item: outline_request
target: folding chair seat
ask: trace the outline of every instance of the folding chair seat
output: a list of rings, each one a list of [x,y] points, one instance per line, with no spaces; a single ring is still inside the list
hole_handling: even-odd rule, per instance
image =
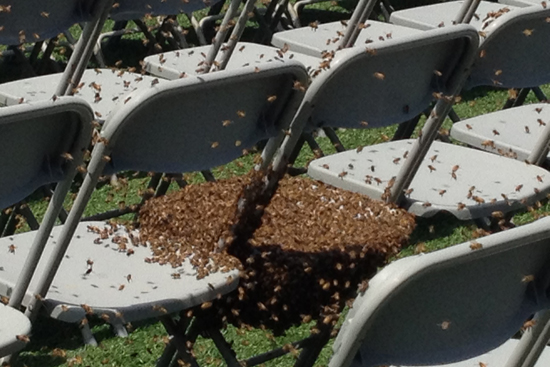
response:
[[[72,89],[72,94],[87,101],[93,109],[97,120],[101,122],[105,121],[120,100],[125,100],[130,93],[138,89],[145,89],[157,83],[165,83],[165,80],[142,74],[110,69],[87,69],[83,73],[78,84]],[[63,74],[58,73],[19,80],[7,83],[0,84],[0,105],[8,106],[49,99],[55,99],[58,86],[62,80]]]
[[[29,319],[21,312],[4,304],[0,304],[0,359],[5,356],[15,353],[24,348],[26,344],[24,337],[27,337],[31,331],[31,324]]]
[[[550,106],[543,103],[538,103],[507,109],[461,121],[455,124],[451,130],[451,137],[470,146],[521,161],[529,161],[533,152],[541,138],[546,132],[546,125],[550,120]],[[550,158],[546,157],[541,161],[535,163],[544,165],[550,163]],[[547,175],[540,175],[542,180]]]
[[[464,1],[451,1],[420,7],[413,8],[392,12],[390,19],[390,23],[402,26],[423,30],[452,25]],[[501,16],[511,11],[519,9],[515,6],[485,1],[480,1],[474,15],[469,23],[480,31],[484,31],[486,27]]]
[[[215,62],[226,57],[223,53],[227,52],[231,55],[226,67],[233,68],[254,63],[259,66],[264,62],[279,61],[289,58],[295,58],[305,65],[312,72],[312,76],[319,75],[315,70],[330,68],[331,52],[342,48],[340,45],[351,37],[356,38],[351,30],[357,27],[336,22],[327,29],[327,25],[321,25],[306,29],[302,28],[283,32],[276,33],[272,40],[273,45],[278,46],[279,49],[263,45],[242,42],[238,42],[234,48],[240,51],[232,53],[233,48],[225,46],[221,48],[221,53]],[[209,51],[209,46],[203,46],[189,51],[175,51],[145,58],[145,69],[151,74],[171,79],[187,74],[193,74],[200,73],[204,70],[205,56]],[[379,42],[393,38],[393,34],[399,36],[420,32],[381,22],[367,23],[367,28],[373,32],[360,32],[357,37],[360,44],[364,42]],[[350,22],[354,24],[359,23],[368,17],[376,1],[372,0],[362,0],[358,4]],[[295,41],[284,38],[283,35],[296,33]],[[240,34],[232,34],[230,40],[238,41]],[[372,38],[367,41],[367,36]],[[395,28],[395,33],[391,30]]]
[[[12,278],[10,285],[18,291],[25,291],[32,277],[58,213],[69,190],[78,165],[82,163],[83,153],[91,138],[91,122],[93,118],[92,112],[83,100],[73,98],[61,98],[55,102],[48,101],[27,105],[9,107],[0,110],[0,154],[3,158],[0,167],[0,207],[5,208],[21,200],[43,185],[49,183],[58,183],[56,190],[50,202],[39,230],[32,232],[32,237],[27,234],[0,238],[0,245],[5,253],[0,258],[0,276],[6,276],[15,257],[28,264],[24,272],[20,266],[18,273],[10,274]],[[0,358],[16,352],[26,346],[31,330],[31,324],[29,319],[19,311],[20,303],[10,292],[2,292],[2,303],[0,303]]]
[[[327,183],[376,197],[382,197],[391,178],[406,175],[409,187],[400,187],[406,192],[395,195],[403,195],[402,204],[417,215],[430,216],[442,210],[449,212],[460,219],[472,219],[505,213],[522,208],[544,198],[550,188],[543,179],[547,173],[543,168],[486,152],[440,142],[433,142],[428,151],[417,164],[421,168],[414,174],[404,173],[402,167],[410,168],[408,153],[416,143],[411,140],[404,140],[399,142],[389,142],[359,151],[349,151],[321,158],[310,163],[308,173],[313,177]],[[493,84],[493,76],[508,86],[529,83],[539,84],[546,72],[545,61],[541,58],[525,64],[525,68],[510,67],[518,62],[504,45],[510,40],[519,44],[515,34],[526,37],[522,32],[527,25],[543,21],[550,14],[548,10],[531,7],[516,10],[502,17],[489,27],[493,32],[481,46],[476,58],[468,81],[469,85]],[[502,60],[502,75],[494,76],[493,66],[485,70],[485,60],[491,53]],[[481,143],[492,146],[487,150],[492,150],[493,140]],[[528,44],[518,52],[528,50]],[[538,52],[539,48],[532,48],[531,52]],[[349,164],[355,168],[349,169]],[[355,162],[369,162],[360,164]]]
[[[339,41],[348,28],[347,23],[337,22],[332,22],[316,25],[317,24],[275,33],[271,41],[271,44],[282,49],[286,43],[291,51],[317,57],[320,58],[325,51],[336,51],[341,47]],[[375,47],[376,43],[382,42],[391,39],[418,34],[419,30],[409,27],[391,24],[386,22],[371,20],[366,20],[364,27],[359,34],[355,42],[355,46],[360,47]]]
[[[542,0],[541,1],[537,0],[499,0],[499,3],[510,5],[517,7],[524,7],[536,5],[540,5],[542,2]]]
[[[177,268],[144,262],[144,258],[151,257],[151,250],[133,243],[132,238],[139,238],[138,232],[132,237],[125,228],[108,225],[102,222],[79,222],[82,214],[100,176],[126,170],[133,170],[176,173],[201,170],[227,163],[240,156],[243,148],[249,148],[259,141],[274,136],[281,135],[301,98],[302,92],[291,89],[295,82],[305,84],[307,75],[301,64],[291,61],[283,65],[272,64],[257,72],[251,67],[225,73],[216,73],[153,85],[132,93],[126,101],[119,100],[118,106],[103,126],[100,141],[95,145],[85,179],[64,226],[54,228],[45,251],[49,261],[39,263],[38,272],[48,272],[39,279],[33,279],[28,292],[19,295],[34,317],[39,305],[35,294],[42,295],[47,315],[66,322],[81,322],[87,343],[95,343],[84,321],[87,314],[96,314],[112,324],[119,335],[126,334],[124,324],[137,320],[168,315],[211,300],[234,289],[238,283],[238,272],[214,273],[202,279],[197,279],[197,271],[186,261]],[[13,274],[18,272],[21,264],[17,259],[26,253],[22,247],[0,273],[1,293],[9,293],[13,282]],[[228,119],[239,119],[227,127],[222,122]],[[275,100],[268,101],[268,96],[279,96]],[[274,145],[267,144],[272,154]]]
[[[534,335],[539,327],[546,327],[549,303],[547,295],[549,251],[549,218],[544,218],[530,224],[430,253],[418,255],[398,260],[385,267],[370,281],[368,289],[357,297],[345,320],[333,346],[334,354],[329,363],[329,367],[397,365],[402,366],[417,365],[471,366],[532,366],[537,359],[533,341],[542,341],[538,346],[542,355],[536,366],[546,366],[550,361],[550,352],[546,345],[547,332],[540,333],[540,340]],[[510,339],[521,329],[527,330],[520,341]],[[525,323],[534,313],[538,313],[531,323]],[[527,355],[529,364],[521,359]]]

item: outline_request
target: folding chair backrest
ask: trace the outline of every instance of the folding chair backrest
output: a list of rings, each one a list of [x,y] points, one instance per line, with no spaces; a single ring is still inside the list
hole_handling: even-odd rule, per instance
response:
[[[271,137],[278,137],[281,141],[282,130],[288,126],[304,94],[291,88],[295,82],[306,84],[307,74],[304,66],[297,62],[291,61],[284,63],[273,63],[263,66],[261,70],[250,67],[186,78],[152,86],[132,93],[113,112],[103,127],[100,141],[95,145],[88,168],[88,172],[46,267],[50,273],[39,279],[36,293],[44,297],[53,279],[100,175],[110,171],[129,170],[177,173],[196,170],[205,170],[230,161],[240,156],[244,148],[249,148],[260,140]]]
[[[425,110],[434,99],[434,93],[451,94],[456,88],[456,82],[460,79],[458,74],[463,73],[466,68],[465,57],[477,44],[478,34],[468,25],[458,25],[445,29],[439,29],[412,36],[387,41],[372,49],[355,48],[338,52],[331,64],[331,68],[317,76],[315,85],[320,86],[313,91],[307,90],[315,95],[314,109],[309,127],[344,127],[348,128],[379,127],[407,121]],[[347,67],[335,67],[343,61]],[[323,82],[316,82],[320,77]]]
[[[117,5],[111,11],[110,17],[114,20],[124,20],[139,19],[145,16],[172,15],[183,13],[189,14],[194,11],[202,9],[212,5],[209,0],[162,0],[164,1],[156,0],[121,0],[116,1]],[[213,3],[217,1],[212,1]]]
[[[485,85],[509,88],[519,88],[536,87],[550,82],[550,50],[548,46],[548,39],[550,39],[550,7],[544,8],[540,5],[519,9],[515,9],[505,14],[494,21],[482,32],[482,42],[471,74],[467,81],[466,88],[472,88],[481,85]]]
[[[208,169],[231,161],[242,155],[243,149],[248,149],[258,142],[276,135],[285,127],[280,125],[280,115],[291,96],[296,95],[292,89],[294,81],[307,82],[301,64],[288,62],[286,65],[267,65],[254,73],[254,68],[245,68],[241,71],[229,71],[196,77],[164,85],[158,91],[152,88],[149,92],[134,96],[120,110],[119,116],[132,109],[122,122],[115,118],[106,125],[102,134],[110,141],[116,137],[116,145],[112,148],[111,159],[106,168],[107,171],[134,170],[176,173]]]
[[[550,262],[550,218],[545,218],[531,224],[480,239],[482,247],[478,249],[468,242],[435,252],[403,259],[390,264],[372,279],[366,292],[358,297],[346,318],[334,345],[335,352],[329,367],[348,367],[359,350],[362,366],[397,365],[439,365],[468,359],[485,353],[499,346],[515,334],[529,317],[537,311],[550,307],[548,292],[550,281],[548,266]]]
[[[0,44],[9,45],[17,45],[23,43],[30,43],[52,38],[67,30],[74,24],[89,21],[92,17],[94,0],[20,0],[16,1],[11,1],[5,5],[0,5],[0,24],[3,28],[0,32]]]
[[[0,155],[3,159],[0,168],[0,207],[4,208],[23,199],[44,184],[58,182],[40,227],[35,236],[30,253],[8,304],[13,307],[19,307],[33,275],[49,235],[62,206],[65,197],[70,188],[77,164],[81,164],[84,152],[90,143],[92,128],[93,113],[87,102],[75,97],[61,97],[57,99],[1,108],[0,113]]]
[[[89,108],[80,99],[70,102],[66,99],[59,100],[0,108],[0,154],[2,161],[0,168],[0,208],[5,208],[23,199],[45,184],[57,182],[67,178],[67,163],[78,158],[83,153],[78,149],[85,148],[90,139],[90,122],[93,118],[86,119]]]

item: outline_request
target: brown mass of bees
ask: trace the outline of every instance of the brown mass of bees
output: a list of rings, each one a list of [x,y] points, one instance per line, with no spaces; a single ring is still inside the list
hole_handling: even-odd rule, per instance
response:
[[[187,259],[196,267],[199,278],[211,272],[226,271],[236,268],[240,269],[240,283],[235,291],[195,310],[195,315],[202,313],[217,313],[219,317],[210,317],[205,319],[220,320],[239,326],[267,327],[277,333],[305,321],[317,320],[319,325],[333,326],[337,321],[340,310],[356,295],[360,283],[363,292],[368,278],[406,243],[415,225],[414,216],[397,207],[374,200],[362,195],[345,191],[305,178],[284,178],[264,213],[261,225],[246,244],[232,243],[231,227],[234,223],[237,200],[246,184],[250,183],[251,175],[220,181],[188,186],[177,192],[149,200],[140,211],[141,239],[149,242],[153,252],[152,262],[177,266]],[[220,238],[230,244],[217,254]]]

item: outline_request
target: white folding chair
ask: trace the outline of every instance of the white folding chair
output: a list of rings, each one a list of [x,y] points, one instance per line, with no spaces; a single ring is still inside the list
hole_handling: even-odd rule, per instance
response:
[[[196,271],[188,261],[176,268],[161,266],[144,262],[144,258],[152,255],[148,248],[132,244],[127,228],[107,225],[103,222],[79,222],[82,214],[100,176],[125,170],[137,170],[176,173],[206,169],[226,163],[240,156],[243,148],[249,148],[260,140],[283,134],[281,130],[287,125],[301,98],[302,92],[291,89],[295,82],[306,84],[306,75],[304,67],[295,62],[269,65],[257,73],[252,67],[226,73],[216,73],[155,85],[130,95],[126,101],[121,101],[111,118],[104,125],[99,142],[95,145],[85,178],[65,225],[54,228],[45,252],[49,261],[40,263],[37,271],[45,275],[31,283],[27,292],[23,289],[14,290],[12,297],[27,306],[32,320],[42,299],[48,316],[62,321],[80,323],[87,343],[96,343],[84,321],[87,314],[103,315],[119,335],[126,335],[125,324],[132,321],[169,315],[203,303],[234,289],[238,283],[238,271],[214,273],[202,279],[196,279]],[[5,294],[11,294],[15,276],[20,272],[26,252],[22,246],[0,272],[0,283]],[[113,236],[124,237],[128,247],[132,246],[132,254],[118,244],[102,238],[98,231]],[[13,239],[15,246],[19,246],[19,241],[29,240],[35,234],[26,233]],[[226,127],[223,121],[229,118],[238,118],[238,122]],[[268,143],[268,152],[273,153],[273,144]],[[279,96],[275,101],[267,101],[273,95]],[[236,113],[241,110],[246,112],[241,118]],[[175,273],[181,274],[178,278],[171,276]]]
[[[504,16],[496,21],[487,28],[487,38],[482,42],[479,55],[466,86],[467,89],[480,85],[495,85],[505,88],[533,88],[550,82],[550,55],[545,46],[550,33],[547,20],[550,15],[550,10],[537,5],[520,9]],[[457,122],[453,126],[451,130],[452,137],[471,146],[494,153],[496,153],[522,161],[526,160],[535,164],[542,164],[547,161],[535,147],[546,145],[548,140],[545,125],[549,122],[550,113],[546,103],[539,103],[510,108]],[[511,23],[509,32],[500,30],[507,23]]]
[[[455,1],[453,0],[426,6],[418,7],[392,12],[390,19],[390,23],[401,26],[424,30],[453,25],[456,21],[456,17],[459,13],[464,3],[464,0]],[[477,1],[475,8],[471,14],[472,16],[468,23],[480,31],[484,31],[487,26],[503,15],[518,8],[514,6],[486,1]]]
[[[11,291],[14,287],[24,292],[33,276],[47,240],[66,195],[69,190],[78,165],[82,163],[83,153],[90,141],[93,115],[86,103],[76,98],[61,98],[56,101],[46,101],[28,105],[16,106],[0,109],[0,154],[3,158],[0,167],[0,207],[4,208],[18,202],[45,184],[57,183],[57,187],[49,204],[40,228],[32,232],[32,236],[18,235],[0,238],[0,245],[6,252],[0,259],[0,277],[9,272],[10,265],[16,257],[27,264],[25,269],[11,275],[9,283],[3,283],[0,287],[3,301],[12,295]],[[20,303],[17,297],[10,297],[8,305],[0,304],[0,358],[14,353],[26,346],[31,329],[30,320],[19,311]]]
[[[550,361],[550,350],[545,347],[548,336],[547,331],[541,333],[541,327],[546,327],[550,303],[547,294],[549,283],[548,263],[550,259],[550,218],[544,218],[533,223],[434,252],[397,260],[380,271],[369,283],[368,289],[357,297],[344,322],[333,346],[334,354],[329,364],[330,367],[395,365],[402,366],[420,366],[445,365],[451,367],[484,366],[528,367],[535,365],[539,352],[543,352],[536,366],[546,366]],[[520,342],[510,338],[522,329],[532,328],[537,330],[527,331]],[[532,322],[525,323],[531,316],[540,311]],[[532,342],[541,340],[540,346]]]
[[[310,162],[308,173],[313,177],[336,186],[382,198],[388,182],[397,176],[397,182],[391,189],[402,204],[415,214],[428,217],[442,211],[450,212],[459,219],[472,219],[496,216],[500,220],[505,213],[524,208],[544,198],[550,187],[536,177],[544,177],[548,172],[539,167],[503,157],[459,146],[435,141],[431,145],[422,162],[409,163],[411,150],[415,143],[411,140],[402,140],[378,145],[360,152],[349,151]],[[494,37],[490,37],[481,46],[467,83],[480,84],[493,83],[490,78],[494,71],[483,68],[485,56],[499,51],[503,69],[507,71],[507,75],[494,76],[508,83],[538,83],[544,76],[546,68],[536,59],[524,69],[512,68],[505,69],[505,62],[515,63],[513,55],[509,55],[502,47],[506,44],[497,41],[514,39],[516,33],[523,37],[522,26],[547,17],[547,10],[535,7],[515,10],[494,23]],[[422,166],[418,171],[405,173],[410,164]],[[401,180],[408,182],[404,187],[398,187]],[[346,167],[351,163],[355,167],[352,171]],[[369,163],[353,164],[355,160]],[[341,178],[343,170],[348,174]],[[372,166],[377,169],[373,173]],[[493,141],[485,143],[492,145]]]

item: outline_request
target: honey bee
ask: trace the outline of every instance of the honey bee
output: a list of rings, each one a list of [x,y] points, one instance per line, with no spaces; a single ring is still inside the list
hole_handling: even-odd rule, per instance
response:
[[[343,172],[339,173],[338,177],[341,178],[343,178],[349,173],[345,171],[341,171]]]
[[[470,246],[471,250],[478,250],[482,248],[483,247],[482,244],[476,241],[472,241],[474,242],[471,242]]]
[[[401,158],[395,158],[393,161],[394,164],[399,164]]]
[[[492,132],[495,136],[500,135],[500,133],[495,129],[493,129]]]
[[[501,211],[495,211],[491,213],[491,216],[496,219],[503,219],[504,217],[504,213]]]
[[[450,321],[444,321],[438,326],[440,326],[442,330],[446,330],[450,327],[451,323]]]
[[[528,135],[530,132],[530,130],[528,126],[523,127],[525,128],[525,131]]]
[[[430,207],[433,205],[429,202],[425,202],[421,205],[424,207]]]
[[[168,313],[167,309],[159,305],[155,305],[152,307],[153,311],[157,311],[163,313],[163,314],[167,314]]]
[[[437,159],[438,155],[435,155],[429,158],[431,161],[432,162],[433,162]]]
[[[436,168],[431,165],[428,165],[428,167],[430,171],[430,173],[437,170],[436,169]]]
[[[318,21],[314,21],[314,22],[309,23],[309,27],[313,29],[311,30],[317,30],[319,25],[319,22]]]
[[[533,34],[534,30],[535,29],[524,29],[522,33],[527,37],[531,36]]]
[[[534,320],[528,320],[523,324],[522,329],[524,331],[526,331],[531,328],[536,324],[536,321]]]
[[[369,55],[375,56],[377,53],[376,49],[368,48],[367,46],[366,51],[366,53],[371,54]]]
[[[410,194],[415,190],[412,188],[410,188],[404,191],[404,193],[405,195],[410,197]]]
[[[521,185],[517,185],[515,188],[515,191],[518,192],[520,192],[523,186],[523,184],[519,184]]]
[[[273,96],[269,96],[267,99],[267,100],[269,103],[273,103],[277,98],[277,96],[275,95],[271,95]]]
[[[369,283],[368,280],[364,280],[359,284],[358,291],[359,293],[363,294],[368,288]]]
[[[379,72],[376,72],[372,75],[376,78],[380,80],[384,80],[385,79],[385,75],[384,74]]]
[[[293,89],[303,92],[305,92],[306,89],[304,85],[299,81],[295,81],[293,85]]]
[[[539,126],[546,126],[546,124],[542,119],[538,119],[537,121],[539,124]]]
[[[466,124],[466,128],[469,130],[472,130],[472,126],[468,124]]]
[[[485,200],[482,198],[478,196],[474,196],[471,198],[475,201],[477,202],[475,203],[481,204],[485,203]]]
[[[457,208],[459,211],[464,209],[466,206],[467,205],[461,202],[459,202],[457,206]]]
[[[203,309],[207,309],[211,307],[212,306],[212,302],[205,302],[201,304],[201,308]]]
[[[82,304],[80,305],[82,309],[87,313],[85,314],[93,314],[93,309],[89,306],[85,304]]]
[[[521,281],[524,283],[528,283],[534,281],[535,278],[534,275],[527,275],[521,278],[523,279]]]
[[[219,146],[219,142],[214,142],[211,144],[211,148],[213,148],[213,149],[218,147]]]
[[[29,343],[30,341],[30,340],[29,336],[22,334],[20,335],[16,335],[16,339],[20,341],[25,343]]]
[[[448,191],[443,189],[441,190],[439,190],[439,195],[442,196]]]
[[[11,253],[15,254],[15,251],[17,247],[13,244],[12,244],[8,246],[8,252]]]

